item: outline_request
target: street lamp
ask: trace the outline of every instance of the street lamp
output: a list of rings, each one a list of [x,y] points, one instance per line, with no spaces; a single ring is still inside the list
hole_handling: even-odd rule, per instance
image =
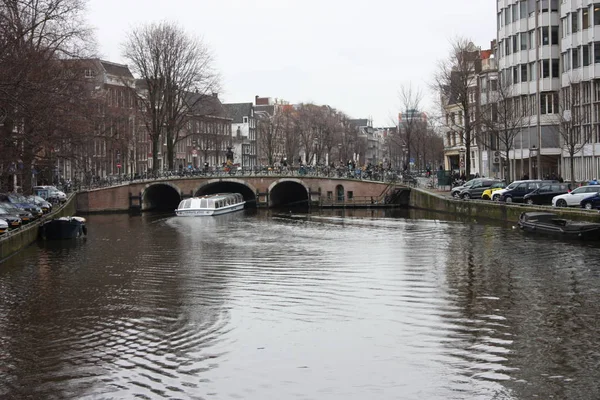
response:
[[[537,157],[539,153],[539,148],[538,150],[534,144],[529,150],[529,170],[530,174],[529,175],[530,179],[533,179],[533,176],[537,176],[536,173],[536,163]]]
[[[465,156],[466,150],[465,148],[461,146],[459,149],[459,170],[462,176],[465,166]]]

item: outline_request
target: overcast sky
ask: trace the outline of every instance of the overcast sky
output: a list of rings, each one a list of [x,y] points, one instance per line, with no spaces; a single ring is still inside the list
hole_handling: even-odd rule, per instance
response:
[[[132,28],[149,22],[162,20],[177,21],[192,34],[199,36],[215,55],[215,64],[222,76],[222,91],[219,96],[223,102],[252,102],[255,95],[283,99],[292,103],[309,102],[329,105],[345,112],[354,118],[373,118],[375,126],[388,126],[401,107],[398,95],[401,86],[410,84],[422,89],[426,96],[426,109],[433,106],[433,96],[428,87],[439,60],[448,56],[450,40],[457,36],[470,37],[477,46],[488,49],[496,34],[495,0],[213,0],[89,0],[88,20],[95,27],[101,58],[123,64],[121,45],[127,32]]]

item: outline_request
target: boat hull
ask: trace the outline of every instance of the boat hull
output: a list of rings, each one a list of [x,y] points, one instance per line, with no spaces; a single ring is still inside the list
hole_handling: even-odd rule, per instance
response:
[[[78,219],[57,219],[46,222],[40,226],[40,238],[47,240],[56,240],[73,239],[85,236],[87,233],[87,229],[84,222]]]
[[[519,228],[524,231],[537,234],[550,235],[568,239],[593,240],[600,240],[600,224],[588,222],[578,222],[560,219],[559,218],[542,220],[534,218],[528,218],[527,213],[523,213],[518,222]]]

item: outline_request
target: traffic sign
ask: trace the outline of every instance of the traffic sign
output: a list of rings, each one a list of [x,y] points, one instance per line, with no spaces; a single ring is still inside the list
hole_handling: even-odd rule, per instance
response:
[[[197,156],[198,153],[196,149],[194,149],[193,151],[192,149],[192,154],[193,156]]]
[[[119,163],[117,164],[117,168],[119,168],[120,169],[122,165]]]

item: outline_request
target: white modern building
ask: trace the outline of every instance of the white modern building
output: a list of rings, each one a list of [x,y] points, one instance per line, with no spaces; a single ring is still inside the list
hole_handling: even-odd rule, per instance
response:
[[[574,155],[574,178],[578,181],[596,178],[600,178],[600,1],[582,0],[562,0],[559,11],[561,31],[561,37],[559,42],[562,67],[560,85],[561,89],[560,98],[561,110],[566,111],[566,117],[562,120],[569,119],[575,133],[574,147],[564,142],[566,134],[560,135],[563,140],[562,153],[563,164],[562,173],[565,178],[571,176],[569,147],[576,151]]]
[[[567,8],[565,0],[560,5],[558,0],[497,0],[497,7],[497,57],[501,84],[509,88],[510,100],[515,110],[522,110],[522,129],[516,136],[509,156],[511,180],[531,173],[533,177],[547,177],[562,174],[561,151],[558,128],[561,113],[559,109],[559,93],[561,86],[561,25],[561,8]],[[582,4],[581,0],[567,2]]]

